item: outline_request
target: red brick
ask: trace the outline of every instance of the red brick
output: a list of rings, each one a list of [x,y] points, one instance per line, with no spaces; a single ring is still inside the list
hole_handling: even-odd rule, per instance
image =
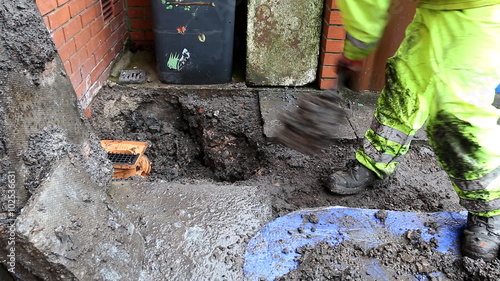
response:
[[[116,15],[124,11],[124,5],[123,1],[118,1],[113,4],[113,10],[115,15]]]
[[[323,78],[319,80],[319,88],[323,90],[329,90],[336,89],[337,87],[337,79],[323,79]]]
[[[100,0],[86,0],[86,6],[89,7],[95,4],[97,4],[100,8]]]
[[[80,85],[82,82],[83,80],[80,71],[76,71],[71,73],[70,72],[69,77],[74,89],[75,88],[76,89],[78,85]]]
[[[148,40],[154,41],[154,32],[152,31],[145,31],[145,39]]]
[[[323,40],[322,48],[328,53],[339,53],[343,52],[344,41],[342,40]]]
[[[85,0],[73,0],[68,4],[69,6],[70,13],[71,17],[74,17],[79,14],[88,7]]]
[[[332,66],[337,65],[337,63],[342,56],[342,54],[340,53],[325,53],[320,55],[322,56],[321,59],[322,65]]]
[[[113,32],[108,38],[105,43],[109,48],[110,49],[118,42],[119,36],[117,32]]]
[[[98,5],[93,5],[83,12],[80,16],[83,28],[84,27],[86,26],[93,21],[99,16],[100,12],[100,6]]]
[[[68,77],[69,76],[72,74],[71,65],[69,61],[65,61],[63,65],[64,65],[65,71]]]
[[[48,15],[50,26],[51,29],[54,30],[61,26],[69,20],[70,18],[69,8],[66,6],[64,6],[57,9],[52,13]]]
[[[84,28],[81,32],[75,35],[74,38],[77,48],[79,49],[84,46],[86,46],[92,37],[90,28]]]
[[[111,30],[114,31],[118,29],[121,25],[125,25],[126,23],[125,13],[122,13],[118,15],[111,21],[110,26],[111,24]]]
[[[57,0],[58,6],[61,6],[66,3],[70,1],[71,0]],[[55,0],[43,0],[46,1],[57,1]],[[82,1],[80,0],[72,0],[75,1]]]
[[[63,62],[68,60],[76,51],[76,46],[73,39],[70,39],[68,42],[59,48],[58,47],[58,52]]]
[[[52,38],[55,44],[55,46],[57,49],[63,45],[66,42],[63,30],[62,28],[57,30],[52,33]]]
[[[115,51],[117,54],[121,52],[121,51],[125,45],[126,39],[128,38],[127,35],[129,34],[125,34],[121,36],[116,45],[114,48],[115,48]]]
[[[100,60],[97,64],[93,71],[92,71],[90,75],[90,79],[91,83],[92,83],[96,82],[104,71],[107,66],[107,64],[102,60]]]
[[[145,9],[144,7],[144,18],[149,19],[153,18],[152,17],[151,13],[151,9],[150,7],[146,7]]]
[[[94,52],[94,56],[97,63],[99,63],[105,56],[109,51],[112,46],[111,47],[110,41],[106,41],[106,42],[101,43],[97,50]]]
[[[103,59],[104,64],[105,62],[106,67],[110,65],[116,55],[115,52],[112,52],[112,48],[111,47],[110,52],[106,53],[105,57]]]
[[[79,50],[76,54],[71,57],[70,58],[69,60],[71,64],[71,68],[73,72],[79,72],[80,65],[87,59],[87,53],[86,48],[82,48],[84,49]]]
[[[128,7],[149,7],[150,5],[150,1],[148,0],[128,0]]]
[[[130,7],[132,8],[128,8],[128,17],[131,19],[140,19],[144,18],[144,8],[134,7]]]
[[[152,30],[152,21],[148,20],[130,20],[130,28],[133,30]]]
[[[91,72],[94,68],[96,64],[95,59],[93,55],[91,55],[83,62],[80,68],[80,71],[82,75],[82,77],[87,77]]]
[[[325,78],[336,78],[337,76],[336,71],[336,67],[334,66],[320,66],[320,70],[319,73],[320,77]]]
[[[80,32],[82,29],[81,21],[79,17],[73,19],[66,24],[63,28],[65,37],[67,40],[71,38],[76,34]]]
[[[118,30],[119,34],[121,34],[121,39],[119,40],[126,42],[129,37],[129,35],[128,30],[126,25],[125,25]]]
[[[327,11],[325,14],[325,20],[330,24],[343,24],[342,22],[341,13],[338,11]]]
[[[105,42],[110,38],[112,34],[111,29],[109,25],[105,26],[104,26],[101,30],[96,36],[97,36],[101,43]]]
[[[336,3],[336,0],[326,0],[326,7],[328,7],[330,9],[338,9],[338,7]]]
[[[86,88],[86,83],[81,83],[77,85],[74,85],[75,90],[76,94],[78,100],[80,100],[85,93],[87,86]]]
[[[131,40],[137,40],[135,41],[145,40],[145,35],[144,31],[131,31],[130,34]]]
[[[100,15],[97,19],[90,24],[92,36],[96,36],[102,31],[104,24],[103,17],[101,16]]]
[[[84,114],[87,118],[91,118],[92,116],[92,105],[91,105],[85,110]]]
[[[36,0],[36,5],[37,5],[39,10],[42,15],[45,15],[54,10],[57,6],[56,2],[51,0]]]
[[[51,30],[50,25],[50,24],[49,20],[47,16],[43,17],[43,20],[45,25],[49,31]]]
[[[92,37],[89,41],[86,46],[87,48],[87,53],[90,55],[94,54],[95,52],[99,47],[101,43],[99,39],[96,37]]]
[[[117,40],[121,41],[119,40],[123,41],[127,39],[129,35],[128,32],[127,26],[124,24],[122,25],[121,25],[119,29],[115,31],[117,34],[119,39]]]
[[[324,27],[323,31],[324,35],[329,39],[345,39],[346,33],[345,29],[343,26],[335,25],[329,25],[326,23],[325,23],[323,29]]]

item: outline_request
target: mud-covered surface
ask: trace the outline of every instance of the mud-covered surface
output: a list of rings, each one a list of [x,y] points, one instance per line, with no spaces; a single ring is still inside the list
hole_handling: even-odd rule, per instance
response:
[[[1,50],[12,60],[6,60],[0,59],[0,71],[17,71],[26,70],[33,75],[41,73],[45,68],[46,62],[52,61],[56,53],[53,43],[40,16],[37,8],[31,1],[25,0],[17,1],[3,1],[0,5],[0,38],[3,45]],[[34,83],[39,83],[39,77],[33,76]],[[12,61],[16,61],[13,65]]]
[[[364,249],[353,241],[346,241],[336,245],[332,245],[326,242],[322,242],[315,246],[306,245],[295,250],[302,255],[297,260],[299,264],[298,268],[283,276],[277,278],[278,281],[295,280],[307,281],[336,280],[340,281],[349,280],[447,280],[490,281],[499,280],[500,276],[498,269],[500,265],[499,259],[489,263],[478,261],[468,258],[458,259],[454,256],[435,251],[436,245],[433,241],[425,242],[417,231],[404,233],[401,243],[389,243],[370,249]],[[377,267],[373,266],[375,261]]]
[[[258,89],[203,89],[167,88],[148,89],[143,87],[126,87],[114,85],[103,89],[93,105],[92,124],[101,139],[121,139],[147,141],[150,145],[146,153],[153,163],[153,170],[147,181],[195,182],[199,180],[232,183],[236,186],[256,186],[271,197],[274,217],[281,216],[300,209],[328,206],[341,206],[388,210],[424,212],[463,211],[446,175],[436,162],[432,149],[424,143],[414,144],[394,175],[362,194],[350,196],[335,196],[325,191],[321,185],[322,179],[334,170],[343,168],[351,161],[360,141],[334,141],[316,157],[307,156],[266,139],[262,132],[262,123],[259,110]],[[402,268],[397,274],[421,274],[436,269],[444,274],[440,278],[430,275],[432,280],[497,280],[499,275],[498,260],[490,263],[465,259],[455,260],[432,250],[433,245],[410,240],[405,245],[395,244],[368,251],[361,251],[348,242],[337,248],[332,248],[324,244],[302,250],[301,273],[292,273],[281,280],[366,280],[354,274],[359,269],[351,262],[355,255],[376,258],[393,268]],[[334,257],[348,271],[334,274],[330,263]],[[411,256],[413,262],[404,259]],[[407,280],[402,277],[394,280]]]
[[[94,182],[104,188],[108,186],[110,182],[109,177],[112,173],[111,164],[106,158],[105,152],[97,147],[100,145],[95,138],[89,139],[80,149],[74,144],[68,141],[67,136],[62,129],[56,126],[48,126],[36,134],[31,135],[28,142],[28,147],[22,156],[26,169],[27,178],[24,186],[29,192],[33,194],[41,183],[51,176],[54,163],[67,155],[73,161],[77,161],[85,167],[87,171],[93,171],[90,174]],[[96,167],[102,167],[97,170]]]

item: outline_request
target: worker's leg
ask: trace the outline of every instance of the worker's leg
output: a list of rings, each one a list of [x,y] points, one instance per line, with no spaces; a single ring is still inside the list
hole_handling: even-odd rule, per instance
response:
[[[459,197],[461,205],[469,211],[469,219],[462,248],[465,255],[477,258],[492,259],[497,257],[500,245],[500,110],[492,105],[495,95],[495,88],[500,80],[500,5],[459,11],[428,11],[424,14],[429,23],[430,34],[434,39],[431,59],[435,73],[429,86],[436,93],[433,100],[427,125],[428,136],[441,165],[448,174]]]
[[[393,173],[401,158],[407,153],[412,139],[418,129],[422,127],[426,120],[428,113],[430,94],[427,90],[428,82],[433,75],[431,70],[430,51],[431,39],[429,35],[429,30],[423,21],[418,9],[414,19],[406,31],[406,36],[396,54],[388,60],[386,71],[386,84],[378,100],[377,106],[370,129],[366,132],[362,147],[356,152],[356,158],[362,165],[347,170],[335,172],[326,182],[326,188],[337,194],[350,194],[357,193],[371,184],[377,178],[384,178]]]

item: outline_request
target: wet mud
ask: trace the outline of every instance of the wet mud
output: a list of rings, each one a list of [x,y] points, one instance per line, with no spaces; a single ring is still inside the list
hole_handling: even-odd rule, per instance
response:
[[[217,89],[151,88],[110,85],[102,90],[93,105],[93,116],[90,121],[100,139],[122,139],[148,142],[149,146],[145,153],[153,165],[151,175],[145,180],[180,183],[197,181],[231,183],[236,186],[254,186],[271,196],[273,217],[281,216],[300,209],[329,206],[341,206],[374,209],[419,212],[463,211],[447,176],[437,163],[433,149],[425,143],[413,144],[394,175],[359,195],[347,196],[335,196],[322,189],[322,179],[336,169],[340,169],[351,163],[360,140],[334,140],[316,156],[309,156],[278,144],[268,139],[263,135],[258,96],[258,89]],[[405,279],[407,275],[427,276],[425,280],[498,280],[500,276],[499,260],[488,263],[466,259],[456,260],[433,250],[433,245],[418,239],[410,239],[403,237],[407,243],[385,245],[369,251],[363,250],[350,242],[345,242],[339,248],[322,243],[314,247],[296,249],[302,253],[297,270],[283,276],[278,280],[374,280],[362,275],[362,268],[352,261],[354,257],[378,258],[386,267],[395,269],[395,280],[415,280]],[[437,277],[429,274],[436,271],[443,273]],[[382,210],[379,215],[382,220],[385,214]],[[341,271],[334,264],[341,265]]]

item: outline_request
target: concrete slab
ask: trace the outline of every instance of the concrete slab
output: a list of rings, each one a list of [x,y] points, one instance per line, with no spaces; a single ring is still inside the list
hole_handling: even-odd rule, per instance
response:
[[[344,108],[348,116],[348,123],[340,125],[336,134],[338,139],[356,140],[358,138],[363,138],[365,132],[370,126],[378,97],[378,94],[373,92],[342,92],[341,95],[345,100]],[[269,89],[259,90],[260,108],[261,114],[263,121],[263,130],[266,137],[271,139],[275,137],[277,133],[282,127],[279,117],[282,112],[292,110],[297,107],[297,102],[300,96],[306,94],[319,93],[320,91],[311,90]],[[415,140],[427,141],[427,137],[424,129],[420,129],[415,136]]]
[[[89,175],[78,162],[65,157],[55,165],[54,172],[39,188],[36,194],[32,196],[21,214],[16,221],[16,232],[19,238],[16,242],[16,257],[34,274],[44,280],[104,280],[108,281],[129,280],[136,280],[139,276],[138,269],[143,264],[144,248],[144,241],[132,223],[125,217],[124,213],[113,207],[103,189],[94,184]]]
[[[139,281],[168,280],[243,280],[244,251],[247,243],[263,225],[272,219],[270,196],[262,193],[257,187],[228,185],[219,185],[207,182],[200,182],[185,184],[161,182],[118,181],[113,183],[110,193],[115,204],[132,219],[146,241],[145,261],[140,273]]]
[[[313,82],[316,78],[318,61],[317,57],[319,50],[321,35],[322,13],[324,4],[322,0],[285,1],[275,0],[248,0],[248,5],[246,81],[251,86],[301,86]]]

